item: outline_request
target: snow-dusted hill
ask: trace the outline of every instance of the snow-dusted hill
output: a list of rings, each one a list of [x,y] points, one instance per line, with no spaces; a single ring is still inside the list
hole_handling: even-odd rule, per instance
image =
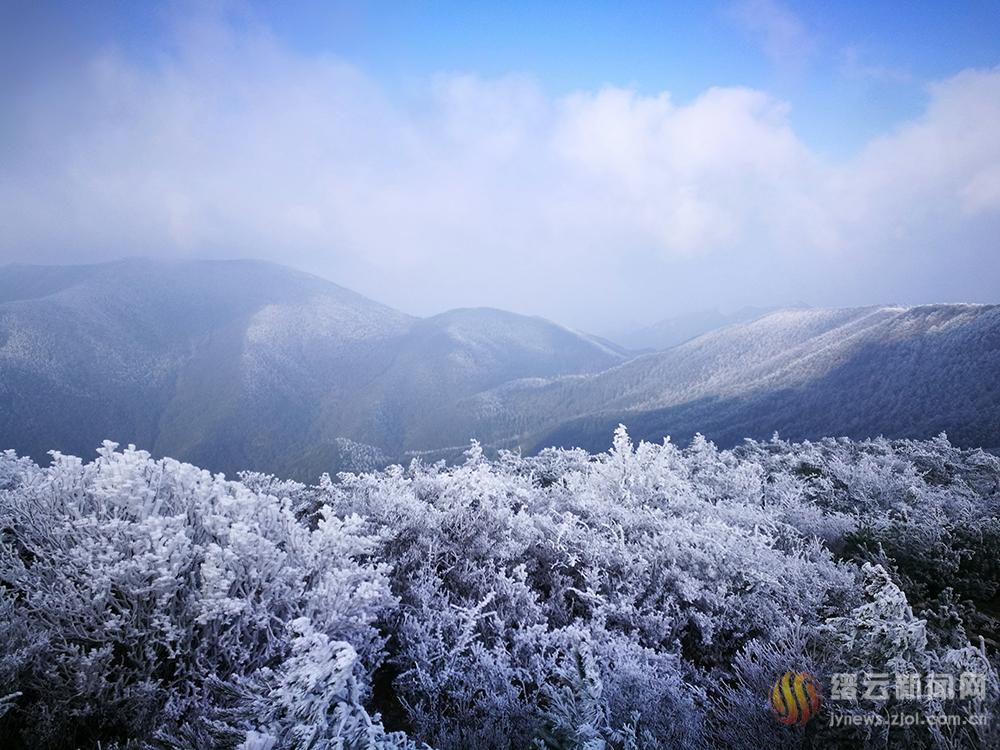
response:
[[[666,351],[643,356],[596,375],[514,383],[468,400],[466,410],[479,416],[480,432],[491,430],[496,441],[517,434],[515,442],[528,449],[551,444],[601,446],[609,429],[622,421],[640,438],[658,440],[667,434],[685,441],[698,431],[723,444],[733,444],[745,437],[769,437],[775,430],[790,438],[811,438],[826,434],[854,436],[926,436],[945,431],[959,443],[994,448],[1000,445],[1000,305],[956,305],[784,310],[715,331]]]
[[[606,342],[541,319],[485,308],[455,310],[424,319],[408,316],[322,279],[271,264],[247,261],[179,262],[131,261],[72,267],[10,266],[0,269],[0,446],[40,458],[51,448],[82,455],[107,438],[224,471],[259,469],[305,478],[342,468],[367,468],[417,455],[433,459],[454,457],[475,437],[490,447],[520,447],[529,452],[553,443],[602,449],[615,425],[623,421],[641,439],[687,439],[698,431],[724,445],[777,432],[794,439],[827,435],[928,437],[945,430],[957,444],[997,448],[1000,440],[1000,307],[968,305],[783,310],[713,331],[666,351],[634,357]]]
[[[10,266],[0,269],[0,446],[40,457],[50,448],[86,454],[105,437],[228,471],[263,468],[308,477],[379,456],[449,444],[455,401],[514,379],[599,371],[624,361],[623,352],[544,320],[493,310],[458,310],[428,319],[415,319],[322,279],[271,264],[250,261],[168,262],[131,260],[99,265],[67,267]]]

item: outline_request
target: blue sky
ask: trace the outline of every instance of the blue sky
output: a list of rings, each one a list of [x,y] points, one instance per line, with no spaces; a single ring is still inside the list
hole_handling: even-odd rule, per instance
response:
[[[1000,207],[1000,3],[808,3],[740,0],[717,3],[372,2],[240,3],[7,3],[0,11],[0,91],[9,105],[0,127],[2,226],[0,260],[93,260],[125,254],[267,257],[315,271],[410,311],[424,313],[460,304],[493,304],[604,329],[691,309],[805,301],[816,305],[992,299],[1000,285],[995,243]],[[560,275],[559,295],[535,280]],[[590,300],[598,291],[606,301],[598,319]],[[411,284],[416,272],[434,283]]]
[[[393,89],[404,93],[409,82],[444,71],[494,77],[515,73],[531,76],[553,95],[608,85],[630,87],[647,94],[667,90],[680,100],[691,99],[711,86],[746,86],[766,90],[792,104],[791,120],[807,143],[832,154],[847,154],[878,133],[918,113],[926,100],[925,84],[969,68],[994,67],[1000,60],[1000,2],[720,2],[531,2],[516,0],[501,3],[402,1],[345,2],[313,0],[309,2],[231,4],[224,10],[232,19],[264,23],[287,45],[308,55],[335,54],[355,63]],[[140,56],[159,46],[177,4],[115,3],[66,6],[65,10],[97,40],[115,43]]]

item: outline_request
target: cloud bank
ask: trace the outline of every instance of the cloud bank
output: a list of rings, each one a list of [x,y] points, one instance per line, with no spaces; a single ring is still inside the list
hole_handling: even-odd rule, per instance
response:
[[[266,258],[311,270],[408,311],[424,314],[459,305],[497,305],[599,330],[689,309],[775,303],[849,304],[995,298],[1000,285],[1000,69],[969,70],[930,86],[924,114],[871,142],[850,160],[832,163],[815,154],[791,129],[788,105],[757,89],[713,87],[689,102],[612,87],[552,97],[529,78],[443,74],[391,92],[343,59],[295,53],[262,29],[201,22],[178,30],[174,46],[141,60],[109,48],[33,69],[26,77],[3,79],[6,114],[0,128],[0,261],[75,262],[135,255]]]

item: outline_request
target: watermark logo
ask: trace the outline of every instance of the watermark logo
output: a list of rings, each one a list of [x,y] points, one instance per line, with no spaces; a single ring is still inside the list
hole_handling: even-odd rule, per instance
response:
[[[987,727],[993,720],[986,703],[991,683],[988,673],[967,671],[958,674],[901,672],[832,673],[828,682],[829,691],[823,698],[829,703],[829,727],[906,727],[917,726],[940,727]],[[787,726],[804,726],[818,713],[820,706],[821,682],[809,672],[787,671],[779,677],[770,690],[768,701],[772,713],[777,721]],[[948,711],[945,706],[957,700],[954,709]]]
[[[774,683],[769,700],[772,712],[779,722],[786,725],[805,725],[818,711],[820,703],[820,684],[814,676],[805,672],[794,673],[790,671],[785,673]]]

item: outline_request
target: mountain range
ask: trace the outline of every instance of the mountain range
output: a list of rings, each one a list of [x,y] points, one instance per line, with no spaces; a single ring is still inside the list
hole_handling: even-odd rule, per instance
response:
[[[623,421],[635,438],[686,440],[698,432],[724,446],[748,437],[814,438],[822,435],[924,437],[946,431],[953,442],[995,449],[1000,441],[1000,305],[964,305],[778,310],[724,326],[662,351],[641,354],[540,318],[486,308],[460,309],[425,318],[412,317],[315,276],[257,261],[161,261],[136,259],[70,267],[15,265],[0,268],[0,446],[42,459],[49,449],[86,456],[106,438],[229,473],[250,468],[308,480],[325,471],[364,469],[414,457],[452,458],[477,437],[486,446],[535,451],[550,444],[604,449],[615,425]]]

